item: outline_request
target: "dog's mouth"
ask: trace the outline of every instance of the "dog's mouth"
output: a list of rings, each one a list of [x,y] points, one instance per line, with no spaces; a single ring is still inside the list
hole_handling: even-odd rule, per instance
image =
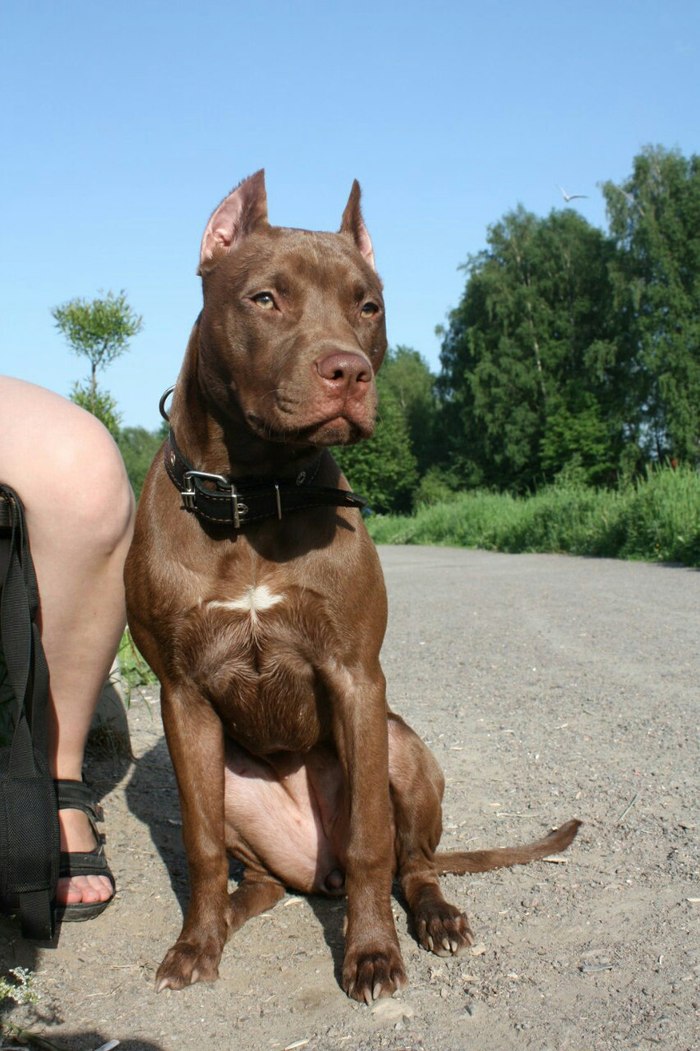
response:
[[[279,427],[253,413],[247,413],[246,418],[249,426],[257,436],[271,442],[293,445],[331,446],[352,444],[371,436],[374,429],[374,420],[357,419],[348,415],[336,415],[301,426]]]
[[[371,436],[374,427],[367,424],[361,425],[358,421],[343,417],[336,417],[332,419],[319,424],[309,429],[309,439],[314,444],[328,446],[353,444]]]

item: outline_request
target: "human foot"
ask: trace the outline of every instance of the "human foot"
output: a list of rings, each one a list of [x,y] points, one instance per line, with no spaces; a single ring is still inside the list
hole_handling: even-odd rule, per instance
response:
[[[113,896],[114,889],[110,880],[106,875],[75,875],[59,877],[56,893],[56,903],[61,906],[72,904],[106,902]],[[58,812],[61,852],[66,854],[85,853],[92,853],[98,845],[96,838],[86,814],[78,810],[66,809]]]
[[[77,920],[91,918],[104,910],[114,896],[115,884],[105,856],[101,836],[97,833],[96,822],[102,819],[102,810],[93,798],[91,790],[81,781],[57,780],[58,818],[60,835],[61,861],[56,896],[56,903],[62,920]]]

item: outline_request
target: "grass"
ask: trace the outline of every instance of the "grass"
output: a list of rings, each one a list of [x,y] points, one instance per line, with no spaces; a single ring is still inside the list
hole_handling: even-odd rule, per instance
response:
[[[155,684],[158,680],[136,647],[128,629],[125,629],[119,647],[118,656],[122,688],[128,701],[133,689],[145,685]]]
[[[614,491],[563,483],[551,486],[525,498],[480,491],[458,494],[448,501],[420,508],[413,516],[371,516],[367,525],[375,542],[390,544],[425,544],[472,547],[508,552],[545,552],[654,561],[679,562],[689,566],[700,566],[700,474],[689,468],[649,470],[645,478]]]

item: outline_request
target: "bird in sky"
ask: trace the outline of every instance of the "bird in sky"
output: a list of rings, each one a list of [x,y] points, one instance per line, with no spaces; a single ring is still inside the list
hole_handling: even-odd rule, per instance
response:
[[[578,199],[586,199],[589,195],[577,194],[570,194],[565,191],[563,187],[559,187],[565,202],[568,203],[573,200]]]

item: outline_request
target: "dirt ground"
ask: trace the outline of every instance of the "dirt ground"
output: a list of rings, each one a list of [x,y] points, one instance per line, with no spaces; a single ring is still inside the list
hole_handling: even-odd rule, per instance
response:
[[[19,964],[36,972],[37,1005],[14,1008],[9,1017],[66,1049],[93,1051],[111,1039],[130,1051],[197,1051],[230,1047],[242,1051],[370,1051],[448,1051],[474,1048],[480,1051],[616,1051],[657,1046],[673,1051],[700,1049],[700,884],[698,880],[698,715],[700,574],[684,568],[535,555],[512,556],[474,551],[400,547],[381,549],[390,596],[390,626],[383,653],[391,704],[424,736],[446,770],[445,847],[501,845],[535,838],[573,815],[585,821],[578,838],[561,860],[476,876],[444,878],[445,895],[469,913],[477,944],[459,959],[439,959],[416,947],[400,900],[393,905],[410,983],[404,993],[366,1008],[348,1000],[339,987],[344,904],[289,895],[269,913],[254,920],[226,946],[218,983],[154,994],[155,967],[178,932],[187,890],[176,789],[161,729],[157,690],[133,696],[127,722],[135,760],[91,757],[87,773],[105,803],[108,849],[119,887],[117,900],[98,921],[64,926],[55,945],[40,948],[20,939],[10,919],[0,920],[0,975]]]

